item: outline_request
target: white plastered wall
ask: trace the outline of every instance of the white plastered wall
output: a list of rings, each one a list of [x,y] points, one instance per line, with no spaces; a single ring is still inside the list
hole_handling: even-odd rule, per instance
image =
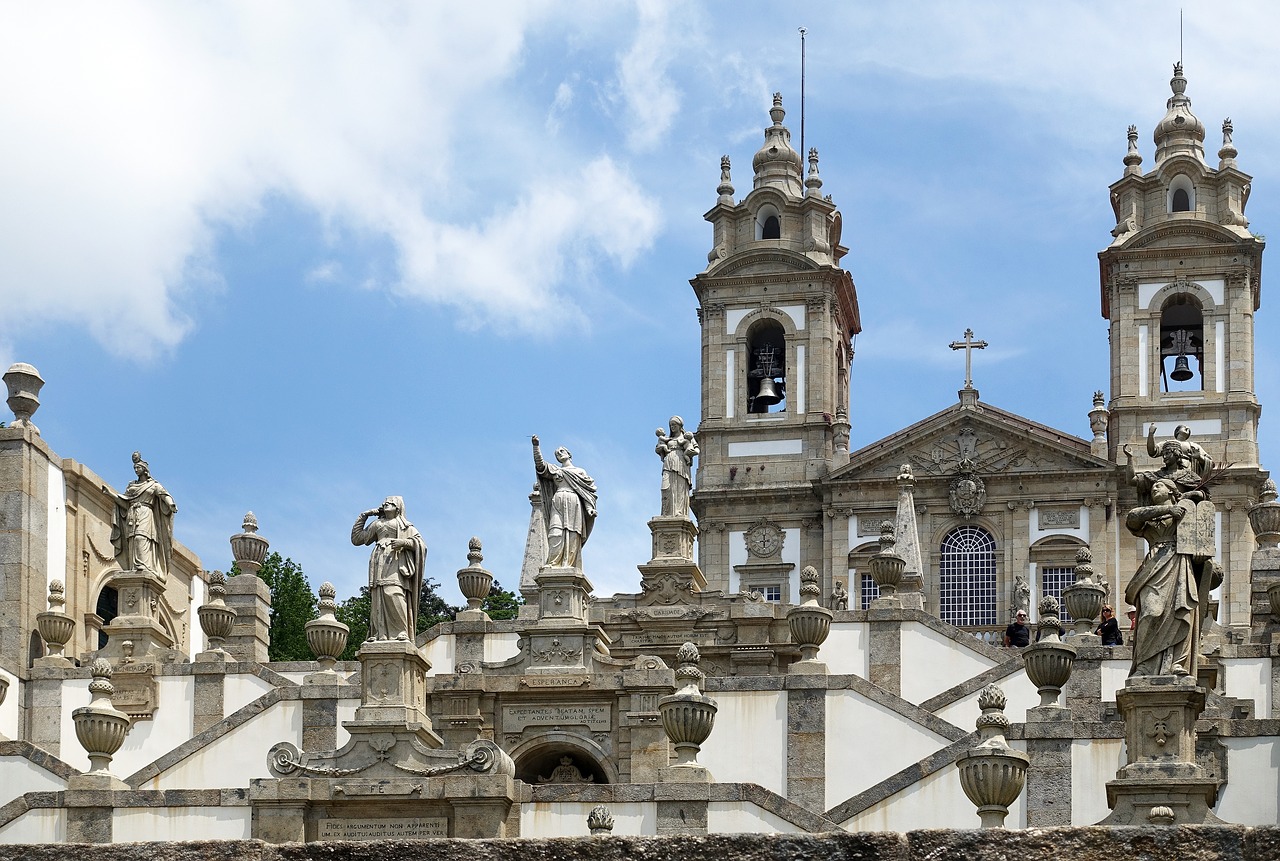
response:
[[[804,830],[771,812],[763,809],[749,802],[709,802],[707,812],[708,832],[712,834],[757,833],[804,833]]]
[[[711,772],[718,782],[755,783],[786,797],[786,693],[777,691],[718,691],[711,695],[717,703],[716,729],[703,745],[698,757],[699,762]]]
[[[190,676],[157,677],[157,706],[152,719],[133,722],[120,749],[115,755],[111,764],[112,772],[121,777],[127,777],[159,758],[192,736],[192,726],[194,695],[194,678]],[[62,747],[63,759],[78,769],[87,770],[89,766],[88,756],[78,742],[73,740],[73,748]],[[71,727],[74,736],[74,722],[65,720]],[[74,758],[67,755],[73,750],[75,754]]]
[[[905,832],[918,829],[926,818],[929,828],[977,829],[980,824],[975,805],[965,796],[955,766],[948,766],[928,775],[921,780],[840,824],[849,831],[890,831]],[[1005,822],[1005,828],[1024,828],[1026,824],[1025,791],[1011,806]],[[1010,743],[1014,749],[1025,752],[1025,745],[1018,740]]]
[[[112,816],[113,843],[156,841],[229,840],[251,840],[251,806],[239,807],[118,808]]]
[[[302,705],[300,701],[290,700],[277,703],[255,717],[201,748],[139,788],[144,789],[206,789],[232,787],[247,787],[252,779],[272,777],[268,768],[268,752],[276,742],[287,741],[300,746],[302,733]]]
[[[91,679],[64,679],[60,687],[62,720],[60,728],[60,759],[78,770],[85,771],[90,767],[87,755],[77,739],[71,713],[77,708],[88,705],[91,700],[88,688]]]
[[[856,675],[866,679],[869,674],[869,658],[867,648],[867,623],[835,622],[831,626],[827,640],[821,646],[818,659],[826,663],[830,674],[839,675]]]
[[[1124,687],[1131,665],[1128,660],[1103,660],[1100,667],[1101,697],[1102,701],[1115,702],[1116,698],[1116,692]],[[1127,644],[1130,640],[1131,632],[1123,631]]]
[[[336,710],[337,729],[336,734],[336,745],[337,749],[343,748],[351,737],[344,725],[345,722],[354,720],[356,711],[361,701],[357,698],[339,701]]]
[[[595,803],[591,802],[537,802],[520,805],[520,838],[538,838],[588,836],[587,818]],[[609,803],[608,808],[615,821],[612,836],[656,836],[656,804],[652,802],[632,802],[628,803]]]
[[[443,635],[437,637],[425,644],[419,651],[424,654],[431,666],[428,675],[446,675],[454,673],[455,649],[454,635]]]
[[[1040,699],[1036,686],[1027,678],[1025,670],[1020,668],[1006,677],[999,680],[997,684],[1005,694],[1007,699],[1005,715],[1011,722],[1020,723],[1025,722],[1027,710],[1039,705]],[[936,716],[966,731],[972,731],[981,712],[977,702],[982,690],[975,690],[958,700],[935,711]]]
[[[66,788],[65,781],[23,757],[19,756],[0,757],[0,774],[3,778],[0,782],[0,807],[28,792],[41,791],[60,791]]]
[[[0,829],[0,844],[45,844],[66,842],[66,809],[37,809],[28,811]]]
[[[9,682],[4,700],[0,705],[0,736],[13,740],[17,739],[20,731],[19,722],[19,705],[24,695],[19,679],[14,675],[0,669],[0,675]]]
[[[47,486],[48,490],[47,515],[48,519],[47,532],[47,582],[56,579],[65,581],[68,576],[67,569],[67,521],[65,503],[65,479],[61,468],[50,462],[49,466]]]
[[[515,657],[518,653],[517,643],[520,638],[519,634],[514,632],[487,634],[484,639],[484,661],[489,662],[501,662]]]
[[[1224,675],[1224,694],[1230,697],[1254,700],[1254,718],[1269,718],[1271,714],[1271,658],[1227,658],[1222,660]]]
[[[948,745],[950,741],[904,716],[851,690],[832,690],[826,696],[826,735],[825,768],[827,777],[825,806],[829,809],[860,793]],[[868,732],[882,743],[867,744]]]
[[[223,698],[223,713],[228,716],[273,690],[275,686],[251,673],[237,673],[224,675]]]
[[[1122,739],[1078,739],[1073,741],[1071,750],[1072,760],[1072,824],[1079,826],[1096,824],[1111,812],[1107,804],[1105,785],[1108,781],[1116,779],[1116,773],[1124,763],[1124,743]]]
[[[994,667],[995,662],[967,649],[961,648],[951,639],[918,622],[906,622],[901,627],[901,672],[902,698],[918,704]]]
[[[1227,762],[1228,783],[1219,796],[1217,815],[1228,822],[1246,825],[1275,825],[1280,819],[1280,797],[1275,790],[1280,783],[1280,737],[1229,737],[1221,739],[1228,751]]]

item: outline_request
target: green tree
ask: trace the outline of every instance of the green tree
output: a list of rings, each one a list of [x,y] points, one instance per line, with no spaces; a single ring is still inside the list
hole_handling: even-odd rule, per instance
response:
[[[513,592],[502,587],[499,581],[494,579],[490,592],[482,604],[482,609],[495,621],[515,619],[518,615],[520,606],[524,604],[524,600]]]
[[[268,655],[270,661],[309,661],[314,659],[306,640],[305,627],[307,622],[317,618],[317,604],[315,596],[301,566],[275,551],[266,556],[258,575],[267,585],[271,592],[270,639]],[[238,567],[233,565],[233,574],[239,573]]]
[[[335,612],[335,617],[350,628],[348,644],[339,660],[354,660],[356,653],[367,637],[371,603],[369,586],[362,586],[358,594],[342,601]],[[416,633],[420,633],[441,622],[452,620],[459,609],[448,604],[437,592],[439,584],[430,578],[426,578],[420,593]]]

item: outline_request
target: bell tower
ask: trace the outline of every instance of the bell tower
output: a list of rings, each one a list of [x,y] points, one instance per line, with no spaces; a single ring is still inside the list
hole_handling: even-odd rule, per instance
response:
[[[790,141],[780,94],[775,94],[762,146],[753,157],[753,189],[736,203],[728,156],[722,159],[717,203],[704,217],[713,225],[714,238],[706,269],[690,281],[698,299],[702,338],[702,422],[697,434],[701,451],[693,507],[700,524],[700,562],[710,587],[735,591],[757,587],[770,599],[798,602],[799,573],[805,564],[822,568],[821,504],[812,481],[848,461],[850,336],[861,330],[853,278],[839,264],[847,249],[840,244],[841,217],[830,197],[821,194],[817,149],[809,150],[807,176]],[[745,538],[754,525],[757,539],[749,552]]]
[[[1238,169],[1230,119],[1223,122],[1223,141],[1216,168],[1206,162],[1204,151],[1205,127],[1192,111],[1181,63],[1175,65],[1166,115],[1155,128],[1154,168],[1143,174],[1136,127],[1130,125],[1124,175],[1109,190],[1117,221],[1111,244],[1099,254],[1102,315],[1110,321],[1111,397],[1108,425],[1109,457],[1123,464],[1122,446],[1127,443],[1138,453],[1152,422],[1160,439],[1170,438],[1176,425],[1185,424],[1216,461],[1244,467],[1258,467],[1257,426],[1260,409],[1254,390],[1253,314],[1259,308],[1263,239],[1250,233],[1244,212],[1252,178]]]

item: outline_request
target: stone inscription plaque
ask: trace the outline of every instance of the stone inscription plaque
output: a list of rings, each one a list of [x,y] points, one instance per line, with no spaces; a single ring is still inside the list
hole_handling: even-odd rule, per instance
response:
[[[448,838],[447,819],[443,817],[419,818],[330,818],[318,821],[318,839],[324,841],[355,841]]]
[[[513,732],[532,725],[585,725],[593,731],[608,731],[611,727],[611,711],[608,705],[549,705],[545,706],[503,706],[503,727],[505,732]]]

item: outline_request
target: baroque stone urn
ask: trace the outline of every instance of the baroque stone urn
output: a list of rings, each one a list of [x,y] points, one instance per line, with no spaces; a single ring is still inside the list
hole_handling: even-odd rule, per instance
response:
[[[48,610],[37,614],[37,628],[49,651],[50,657],[56,657],[65,660],[64,649],[75,631],[75,619],[63,612],[65,588],[61,580],[55,579],[49,582]]]
[[[906,561],[895,552],[896,537],[894,532],[895,528],[891,521],[886,520],[881,523],[880,551],[869,559],[870,573],[882,598],[894,597],[905,571]]]
[[[243,532],[230,538],[233,557],[241,574],[257,574],[263,564],[270,542],[265,538],[257,534],[258,523],[252,511],[246,513],[242,523]]]
[[[699,767],[696,758],[702,743],[710,736],[718,706],[713,700],[701,694],[699,686],[706,675],[698,668],[700,655],[694,643],[685,642],[677,652],[678,669],[674,672],[677,683],[684,683],[674,694],[659,699],[659,710],[664,730],[674,746],[676,759],[671,767]]]
[[[494,576],[480,565],[483,560],[481,540],[477,537],[472,537],[469,542],[468,567],[459,570],[457,574],[459,589],[468,602],[468,610],[476,611],[481,610],[484,601],[490,593]]]
[[[815,661],[819,648],[828,636],[833,615],[832,611],[819,605],[818,600],[822,591],[818,584],[819,576],[814,566],[805,566],[800,575],[801,583],[800,592],[803,603],[790,609],[786,615],[792,641],[801,648],[801,661]]]
[[[219,654],[224,654],[223,645],[226,637],[230,634],[236,618],[236,611],[226,605],[224,600],[226,578],[223,572],[216,570],[210,573],[209,582],[210,601],[198,608],[197,612],[200,625],[209,642],[210,651]]]
[[[1100,617],[1105,591],[1104,587],[1095,582],[1091,550],[1087,547],[1082,547],[1076,552],[1075,581],[1073,585],[1062,590],[1062,596],[1068,612],[1074,621],[1074,636],[1091,636],[1094,629],[1093,620]]]
[[[29,428],[39,435],[39,430],[30,420],[40,404],[39,394],[44,382],[36,368],[27,363],[15,363],[2,375],[8,391],[7,404],[14,414],[15,420],[11,426]]]
[[[1263,549],[1276,549],[1280,543],[1280,504],[1277,500],[1277,486],[1273,479],[1268,478],[1263,483],[1259,496],[1259,502],[1250,507],[1248,513],[1249,521],[1259,546]]]
[[[1045,596],[1037,606],[1040,619],[1038,624],[1039,636],[1036,642],[1021,650],[1028,678],[1036,685],[1041,697],[1040,707],[1062,708],[1058,702],[1061,691],[1070,677],[1076,653],[1074,646],[1062,642],[1059,636],[1058,601],[1051,596]]]
[[[306,623],[305,632],[308,645],[320,664],[322,672],[333,672],[337,660],[346,649],[349,633],[349,627],[336,619],[336,589],[332,583],[325,581],[319,588],[318,618]]]
[[[77,738],[88,754],[91,767],[89,774],[102,775],[109,774],[108,766],[114,754],[121,747],[129,729],[130,721],[126,714],[114,708],[111,699],[114,689],[110,681],[113,671],[110,662],[104,658],[97,658],[92,662],[90,669],[93,679],[88,687],[92,698],[89,705],[74,710],[72,716]]]
[[[1002,828],[1010,805],[1017,799],[1023,788],[1029,760],[1028,756],[1010,748],[1005,737],[1009,722],[1003,712],[1008,700],[1001,689],[992,683],[980,693],[978,703],[983,712],[975,723],[982,739],[976,747],[960,755],[957,760],[962,787],[969,800],[977,806],[982,828]]]

